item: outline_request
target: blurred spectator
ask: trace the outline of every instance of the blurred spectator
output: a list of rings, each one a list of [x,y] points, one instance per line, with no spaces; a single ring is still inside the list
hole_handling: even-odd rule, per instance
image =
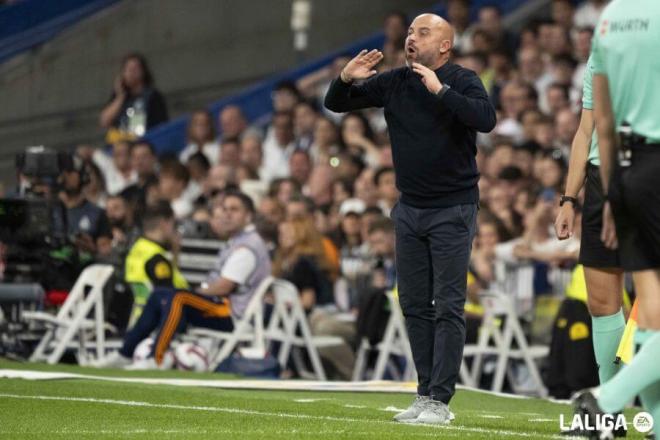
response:
[[[129,245],[133,243],[139,233],[134,224],[133,214],[130,210],[129,206],[125,199],[117,195],[108,197],[105,210],[112,233],[112,248],[126,251]]]
[[[551,14],[552,20],[559,25],[566,31],[570,31],[573,26],[574,20],[575,11],[575,7],[572,0],[552,0]]]
[[[195,201],[202,193],[202,189],[206,180],[208,177],[209,171],[211,166],[209,161],[205,155],[199,152],[189,157],[186,163],[186,167],[190,177],[188,185],[184,192],[183,197],[191,201]]]
[[[88,178],[84,186],[83,191],[85,198],[97,206],[105,208],[107,196],[105,181],[100,169],[94,162],[89,162],[84,164],[86,173]]]
[[[294,83],[290,81],[282,81],[276,85],[272,93],[273,109],[275,113],[280,112],[292,112],[296,104],[301,100],[301,96],[300,92]]]
[[[132,165],[131,158],[131,143],[124,141],[113,144],[112,147],[111,158],[100,149],[94,149],[92,160],[100,169],[104,176],[107,194],[114,195],[119,193],[127,187],[137,182],[137,174]]]
[[[470,17],[470,4],[469,0],[449,0],[447,4],[447,18],[454,28],[454,51],[461,53],[465,53],[471,51],[471,39],[472,31],[469,27]]]
[[[247,121],[240,108],[234,105],[225,106],[219,114],[219,123],[221,140],[232,139],[239,139],[247,127]]]
[[[220,157],[219,164],[226,165],[233,168],[238,167],[240,163],[240,140],[237,138],[224,138],[221,144],[220,150],[221,152]]]
[[[310,152],[315,164],[323,163],[326,164],[330,163],[330,159],[338,154],[340,149],[339,144],[339,131],[333,121],[326,117],[320,117],[316,119],[314,129],[313,142],[310,148]]]
[[[592,28],[595,28],[602,12],[608,3],[608,0],[586,0],[577,10],[574,17],[575,26],[580,27],[584,27],[588,26]]]
[[[396,181],[394,169],[393,167],[384,167],[377,170],[374,175],[374,183],[377,190],[379,201],[378,199],[378,204],[384,215],[389,217],[391,210],[398,201],[400,194],[396,186]]]
[[[310,313],[314,307],[334,304],[332,287],[328,273],[328,264],[326,260],[321,237],[310,220],[301,220],[293,219],[281,223],[279,227],[279,244],[273,263],[273,273],[276,277],[285,279],[292,282],[297,288],[300,293],[303,307],[306,312]]]
[[[262,145],[263,151],[264,163],[268,164],[268,167],[264,169],[266,175],[261,177],[267,182],[276,178],[285,177],[289,175],[288,159],[295,148],[293,132],[293,123],[291,113],[279,111],[273,114],[272,121],[272,136],[267,136]]]
[[[106,255],[110,254],[112,236],[108,220],[103,209],[97,206],[85,198],[83,189],[89,177],[82,161],[74,156],[71,167],[62,172],[62,188],[59,194],[59,198],[66,210],[66,216],[68,237],[73,241],[78,251],[91,256],[98,255]]]
[[[295,140],[295,147],[306,151],[310,149],[314,139],[315,124],[318,117],[318,110],[315,104],[310,101],[300,101],[295,106],[293,112],[293,129]]]
[[[296,150],[290,155],[289,161],[290,175],[292,179],[296,181],[299,186],[303,191],[308,183],[312,168],[312,164],[310,156],[305,150]]]
[[[361,218],[366,208],[365,204],[362,200],[355,198],[344,200],[339,210],[339,214],[340,222],[336,241],[340,256],[340,264],[342,276],[348,279],[349,281],[354,282],[358,275],[366,273],[368,269],[365,265],[368,255],[362,241],[362,227]]]
[[[122,197],[126,198],[134,211],[141,213],[147,203],[147,190],[149,185],[156,183],[158,179],[156,174],[157,170],[157,157],[154,149],[152,145],[145,141],[141,141],[134,144],[131,149],[131,167],[136,171],[137,180],[134,184],[127,187],[121,192]]]
[[[368,120],[362,113],[356,112],[349,112],[343,118],[341,124],[341,141],[351,155],[359,157],[365,161],[371,166],[377,166],[380,154],[375,141],[375,135]]]
[[[566,106],[557,112],[555,116],[555,124],[556,144],[561,150],[565,157],[569,157],[572,140],[577,130],[579,123],[578,115]]]
[[[385,17],[383,28],[385,39],[382,51],[384,56],[379,69],[385,71],[405,65],[404,43],[408,32],[408,19],[405,13],[398,11],[388,13]]]
[[[514,34],[504,29],[502,23],[500,10],[495,4],[482,6],[479,10],[478,15],[478,20],[477,24],[478,28],[486,32],[493,41],[493,45],[507,48],[510,52],[514,52],[519,44]],[[478,50],[475,46],[472,50]]]
[[[240,156],[241,164],[245,166],[250,170],[258,175],[261,180],[264,173],[263,168],[263,155],[261,137],[254,133],[247,133],[241,140],[240,151]]]
[[[142,54],[132,53],[125,56],[122,61],[120,72],[115,79],[113,92],[110,101],[103,109],[100,115],[100,126],[108,131],[106,139],[108,143],[113,144],[121,140],[135,139],[144,135],[146,131],[159,124],[168,120],[168,113],[164,99],[160,92],[154,87],[154,79],[146,60]]]
[[[212,116],[208,111],[201,109],[193,112],[187,129],[187,139],[188,143],[179,155],[180,162],[186,163],[193,154],[200,153],[205,155],[208,160],[212,165],[216,165],[219,161],[220,151],[220,147],[217,141]]]
[[[188,185],[190,178],[187,168],[179,162],[175,160],[170,160],[163,163],[160,170],[159,189],[159,194],[162,199],[170,203],[173,211],[177,219],[182,219],[191,214],[193,207],[191,201],[185,197],[184,193]]]
[[[552,77],[550,73],[544,69],[544,63],[542,59],[541,54],[537,49],[531,48],[524,48],[519,53],[519,63],[520,73],[522,80],[532,84],[536,90],[538,96],[540,97],[539,106],[541,110],[547,113],[548,111],[546,96],[546,90],[552,82]]]
[[[553,83],[547,88],[546,95],[546,100],[548,108],[548,112],[551,116],[555,116],[561,110],[566,108],[570,106],[569,95],[569,90],[567,86],[557,83]]]
[[[211,168],[203,185],[201,198],[206,202],[210,202],[215,196],[231,187],[235,187],[237,182],[236,177],[236,170],[226,165],[219,164]]]

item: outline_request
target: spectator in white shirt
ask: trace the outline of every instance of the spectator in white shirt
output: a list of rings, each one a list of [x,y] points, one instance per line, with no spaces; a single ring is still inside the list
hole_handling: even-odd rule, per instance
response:
[[[93,154],[93,161],[100,169],[104,175],[106,190],[109,195],[114,195],[119,193],[127,187],[137,182],[137,174],[131,164],[131,145],[127,142],[118,142],[112,146],[112,152],[110,157],[100,149],[96,149]]]
[[[170,203],[177,219],[182,219],[188,216],[192,211],[193,207],[191,201],[185,198],[184,193],[188,185],[190,178],[187,168],[179,162],[175,160],[170,160],[161,165],[159,180],[159,191],[160,197]]]
[[[272,136],[266,138],[263,144],[264,162],[265,165],[264,170],[265,175],[261,178],[268,182],[277,178],[289,176],[289,167],[288,160],[295,148],[294,142],[292,117],[290,113],[286,112],[277,112],[273,115],[272,122]]]
[[[192,155],[199,152],[205,155],[211,165],[215,165],[219,162],[220,156],[220,147],[216,139],[216,135],[211,114],[205,110],[201,109],[193,112],[188,126],[187,133],[188,144],[180,153],[179,158],[182,163],[186,163]]]

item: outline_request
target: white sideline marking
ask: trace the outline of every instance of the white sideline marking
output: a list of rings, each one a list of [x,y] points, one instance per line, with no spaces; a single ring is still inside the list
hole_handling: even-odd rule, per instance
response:
[[[77,379],[99,380],[120,382],[182,386],[211,387],[229,389],[242,389],[304,391],[324,391],[339,392],[343,391],[362,392],[381,392],[415,394],[417,390],[417,384],[412,382],[376,381],[345,382],[337,381],[328,382],[318,381],[286,380],[248,380],[190,379],[159,378],[115,377],[92,374],[80,374],[74,373],[8,369],[0,369],[0,378],[14,378],[32,380]],[[457,385],[455,389],[466,390],[500,397],[516,399],[535,399],[532,397],[495,392]],[[569,400],[542,399],[553,403],[570,404]]]
[[[483,418],[492,419],[501,419],[505,418],[502,416],[489,414],[485,414],[480,416]]]
[[[294,399],[294,402],[301,403],[312,403],[325,400],[329,400],[330,399],[320,398],[317,399],[313,398],[303,398],[301,399]]]
[[[358,423],[362,424],[369,423],[382,425],[396,423],[391,421],[368,419],[360,419],[330,416],[322,416],[271,412],[234,408],[202,406],[192,406],[172,404],[161,404],[148,402],[80,397],[50,396],[40,395],[24,395],[4,393],[0,393],[0,397],[18,399],[33,400],[78,402],[108,404],[114,405],[140,407],[170,409],[227,413],[257,415],[271,417],[301,419]],[[411,424],[405,426],[420,426],[452,431],[482,433],[510,437],[523,437],[557,439],[565,438],[558,435],[548,435],[537,433],[530,433],[493,429],[447,425]]]
[[[363,405],[345,404],[344,407],[349,408],[353,408],[360,409],[367,408],[367,406]]]
[[[535,419],[530,419],[527,421],[532,422],[556,422],[559,420],[544,418],[537,418]]]

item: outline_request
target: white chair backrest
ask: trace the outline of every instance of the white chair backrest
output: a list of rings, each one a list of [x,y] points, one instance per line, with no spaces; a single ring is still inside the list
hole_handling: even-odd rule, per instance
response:
[[[296,329],[299,325],[304,338],[312,335],[311,334],[303,308],[300,301],[298,289],[291,282],[281,279],[274,279],[272,286],[272,290],[274,301],[274,309],[269,324],[269,329],[282,329],[288,335],[294,337]]]
[[[74,315],[78,304],[85,299],[85,286],[91,286],[94,291],[102,295],[98,290],[102,290],[115,269],[111,265],[99,264],[94,264],[85,268],[79,276],[57,315],[58,319],[65,319]],[[91,290],[88,294],[92,294]]]

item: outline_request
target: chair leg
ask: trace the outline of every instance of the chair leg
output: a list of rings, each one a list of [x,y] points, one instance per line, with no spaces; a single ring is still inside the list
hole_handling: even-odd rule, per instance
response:
[[[367,340],[363,339],[360,344],[358,350],[355,364],[352,379],[352,381],[362,381],[363,377],[367,355],[369,348],[369,344]]]

